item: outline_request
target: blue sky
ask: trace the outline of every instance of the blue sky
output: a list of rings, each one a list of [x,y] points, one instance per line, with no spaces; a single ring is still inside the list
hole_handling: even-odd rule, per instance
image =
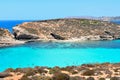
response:
[[[38,20],[43,19],[60,18],[68,17],[79,16],[120,16],[120,0],[0,0],[0,20],[24,20],[22,19],[29,20]]]

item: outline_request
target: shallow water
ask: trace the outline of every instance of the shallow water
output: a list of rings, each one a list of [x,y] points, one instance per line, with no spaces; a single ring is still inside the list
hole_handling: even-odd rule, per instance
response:
[[[62,67],[74,65],[79,65],[87,63],[99,63],[108,62],[115,63],[120,62],[120,40],[116,40],[112,41],[85,41],[77,43],[67,43],[49,42],[35,42],[29,43],[22,45],[13,46],[13,47],[0,48],[0,71],[2,71],[8,68],[13,67],[11,68],[26,67],[42,66],[55,67],[53,66],[58,66]]]
[[[87,63],[96,63],[109,62],[113,63],[120,62],[120,40],[115,40],[113,41],[85,41],[78,43],[66,43],[48,42],[35,42],[22,45],[14,46],[12,47],[0,48],[0,71],[4,71],[6,69],[12,67],[10,68],[27,67],[42,66],[46,66],[51,67],[58,66],[63,67],[73,65],[79,65]],[[12,33],[12,27],[16,25],[20,24],[24,22],[28,22],[32,20],[15,20],[13,21],[0,21],[0,27],[9,29]],[[112,21],[112,22],[120,24],[120,21]]]

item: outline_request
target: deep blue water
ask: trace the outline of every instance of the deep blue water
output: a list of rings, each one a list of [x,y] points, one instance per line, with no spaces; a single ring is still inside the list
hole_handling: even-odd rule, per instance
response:
[[[115,21],[110,21],[117,24],[120,24],[120,20],[113,20]]]
[[[4,71],[6,69],[12,67],[10,68],[27,67],[42,66],[46,66],[51,67],[58,66],[63,67],[73,65],[79,65],[87,63],[100,63],[107,62],[116,63],[120,62],[120,40],[114,40],[112,41],[85,41],[77,43],[67,43],[49,42],[33,42],[22,45],[20,45],[9,47],[0,48],[0,71]],[[16,25],[17,23],[16,21],[15,24],[11,23],[11,20],[10,22],[6,22],[10,24],[5,24],[8,25]],[[11,26],[7,26],[7,28],[11,29],[13,27]]]
[[[24,22],[28,22],[33,20],[0,20],[0,28],[3,27],[1,28],[6,28],[10,30],[11,33],[12,31],[12,27],[13,27]]]

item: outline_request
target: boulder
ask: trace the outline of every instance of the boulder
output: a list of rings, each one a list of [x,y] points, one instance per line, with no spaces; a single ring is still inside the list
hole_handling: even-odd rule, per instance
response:
[[[13,75],[10,74],[5,72],[1,72],[3,73],[0,73],[0,78],[3,78],[8,77]]]

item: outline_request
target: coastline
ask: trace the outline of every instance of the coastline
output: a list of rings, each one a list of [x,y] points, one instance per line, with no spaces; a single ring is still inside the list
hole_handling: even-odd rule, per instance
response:
[[[99,38],[95,39],[94,38],[91,40],[86,38],[86,37],[85,35],[85,39],[83,35],[82,38],[74,38],[66,40],[62,40],[52,39],[37,39],[23,40],[16,40],[16,39],[9,41],[1,41],[0,43],[0,47],[10,46],[15,45],[25,44],[31,42],[52,42],[65,43],[70,43],[68,42],[73,43],[79,43],[89,41],[107,41],[120,40],[120,39],[107,39],[103,40],[105,39],[99,39],[101,38],[97,39]]]
[[[18,40],[14,40],[12,41],[0,41],[0,48],[5,47],[7,47],[16,45],[25,44],[27,42],[25,41],[21,40],[23,41]]]
[[[105,22],[93,21],[84,19],[79,21],[79,19],[60,19],[51,21],[53,20],[51,20],[34,22],[27,22],[19,25],[14,28],[13,35],[11,32],[10,34],[8,30],[1,29],[1,34],[4,37],[0,38],[0,48],[2,47],[6,47],[11,46],[25,44],[31,42],[51,42],[70,43],[68,42],[77,43],[81,43],[85,41],[98,41],[113,40],[120,39],[120,33],[118,33],[116,32],[120,30],[120,26],[118,25],[112,24]],[[106,80],[110,80],[111,78],[116,77],[120,80],[120,63],[115,63],[117,64],[111,63],[103,63],[99,64],[86,64],[79,66],[68,66],[64,68],[56,67],[55,68],[41,67],[38,66],[34,68],[20,68],[14,69],[10,68],[5,71],[5,73],[3,72],[0,73],[0,78],[2,77],[3,79],[8,80],[12,79],[15,80],[19,80],[17,79],[24,80],[35,79],[39,80],[42,78],[45,80],[52,80],[53,77],[62,73],[63,73],[62,76],[64,76],[63,74],[67,75],[68,80],[87,80],[92,77],[92,80],[97,80],[101,78],[105,78]],[[74,24],[68,25],[71,23],[75,23]],[[61,28],[61,25],[65,27]],[[106,26],[107,24],[108,28],[106,28]],[[103,27],[99,29],[98,27]],[[3,35],[3,30],[5,34]],[[69,28],[69,29],[66,28],[69,26]],[[36,26],[34,29],[34,25]],[[82,25],[82,27],[80,26],[79,25]],[[79,22],[79,24],[78,23],[75,22]],[[91,27],[90,28],[90,29],[87,28]],[[105,28],[107,29],[103,30]],[[80,30],[80,31],[78,30],[79,28]],[[70,23],[68,24],[65,23]],[[77,27],[76,26],[77,23]]]
[[[42,39],[33,39],[31,40],[20,40],[6,41],[1,41],[0,44],[0,48],[5,47],[13,46],[18,45],[24,44],[32,42],[52,42],[65,43],[80,43],[88,41],[113,41],[111,40],[89,40],[77,39],[63,40],[50,39],[46,40]],[[118,39],[112,39],[115,40],[120,40]]]
[[[113,40],[120,39],[120,34],[119,29],[120,31],[120,26],[117,24],[105,21],[95,20],[88,19],[72,18],[63,19],[65,18],[61,19],[55,19],[45,20],[30,22],[25,22],[21,24],[17,25],[13,27],[13,33],[10,33],[9,30],[1,28],[0,29],[0,47],[16,45],[20,44],[24,44],[30,42],[40,41],[47,42],[77,42],[90,41]]]
[[[92,78],[92,80],[101,80],[102,77],[102,80],[112,80],[110,79],[115,78],[115,80],[119,80],[120,78],[120,63],[103,63],[99,64],[98,63],[94,64],[83,64],[79,66],[71,66],[63,67],[61,68],[57,66],[52,68],[48,67],[43,67],[37,66],[33,68],[20,68],[14,69],[10,68],[6,70],[5,71],[0,73],[0,77],[4,76],[3,77],[2,79],[7,80],[19,80],[17,79],[24,80],[41,80],[41,77],[44,80],[65,80],[63,79],[68,80],[90,80],[87,78]],[[58,79],[54,79],[54,77],[56,78]],[[62,77],[64,78],[61,78]],[[67,78],[69,79],[66,79]]]

